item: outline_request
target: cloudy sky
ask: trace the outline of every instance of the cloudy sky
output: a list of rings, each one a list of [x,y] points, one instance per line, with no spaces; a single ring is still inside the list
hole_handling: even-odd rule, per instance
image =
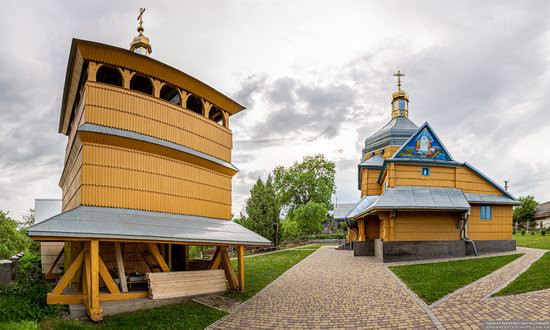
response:
[[[144,22],[145,34],[151,39],[154,57],[209,84],[249,108],[231,119],[234,136],[234,163],[242,171],[233,179],[235,215],[241,210],[254,181],[279,165],[287,166],[307,155],[322,153],[337,164],[337,202],[355,202],[358,198],[356,167],[364,140],[390,120],[390,99],[396,83],[391,75],[398,69],[405,73],[403,87],[410,95],[410,118],[419,125],[428,120],[457,161],[467,161],[500,183],[508,179],[514,195],[534,194],[539,201],[550,200],[550,11],[549,1],[292,1],[196,1],[92,1],[12,1],[3,4],[0,14],[0,122],[0,210],[7,210],[16,218],[32,206],[35,198],[60,198],[59,183],[66,137],[57,133],[62,91],[71,39],[82,38],[127,48],[135,33],[138,7],[147,7]]]

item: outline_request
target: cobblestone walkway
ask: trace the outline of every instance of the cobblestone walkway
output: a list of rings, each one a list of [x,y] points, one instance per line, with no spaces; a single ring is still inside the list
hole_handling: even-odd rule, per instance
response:
[[[545,290],[510,296],[490,298],[490,295],[504,286],[520,272],[537,260],[546,251],[536,249],[518,248],[518,252],[526,254],[522,257],[475,283],[456,292],[447,298],[435,303],[432,308],[435,315],[446,329],[478,329],[482,327],[485,320],[550,320],[550,290]]]
[[[550,320],[550,290],[546,290],[507,297],[489,298],[494,291],[507,283],[544,253],[542,250],[518,248],[518,252],[526,253],[526,255],[475,283],[462,289],[439,301],[430,307],[421,302],[399,283],[383,264],[372,257],[353,257],[350,251],[337,251],[330,247],[323,247],[288,272],[284,276],[253,298],[235,309],[231,314],[212,325],[210,329],[325,329],[334,328],[345,329],[402,328],[419,329],[443,328],[448,329],[481,329],[484,320]]]
[[[353,257],[350,251],[338,251],[330,247],[322,247],[288,272],[270,287],[239,307],[234,312],[211,327],[213,329],[275,329],[378,328],[382,327],[409,328],[436,328],[424,309],[399,284],[386,270],[383,264],[370,257]]]

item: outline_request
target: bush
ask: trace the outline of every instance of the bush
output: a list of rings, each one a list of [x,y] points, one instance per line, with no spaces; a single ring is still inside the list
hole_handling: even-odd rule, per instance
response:
[[[54,315],[63,308],[58,305],[47,305],[46,298],[48,287],[41,274],[41,261],[40,256],[28,253],[19,260],[18,274],[16,282],[1,293],[0,298],[0,320],[5,321],[40,320],[47,316]]]
[[[526,233],[526,230],[524,229],[522,229],[521,234],[523,237]]]
[[[531,233],[532,236],[534,236],[536,232],[535,230],[532,230]]]
[[[544,227],[541,231],[541,235],[544,236],[546,235],[547,231]]]

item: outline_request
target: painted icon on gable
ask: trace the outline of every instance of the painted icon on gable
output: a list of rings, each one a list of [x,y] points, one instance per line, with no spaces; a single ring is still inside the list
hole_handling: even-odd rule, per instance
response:
[[[403,148],[397,156],[397,158],[418,158],[448,161],[452,159],[451,158],[443,147],[441,143],[435,138],[427,127],[425,127],[413,138]]]

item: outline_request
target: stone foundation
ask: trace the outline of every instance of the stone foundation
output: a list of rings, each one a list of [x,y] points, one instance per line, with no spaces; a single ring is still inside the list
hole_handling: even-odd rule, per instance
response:
[[[374,256],[375,254],[374,239],[368,239],[365,241],[358,241],[354,242],[354,246],[353,250],[354,252],[354,256]]]
[[[512,251],[516,250],[516,240],[476,240],[475,243],[477,250],[479,254],[488,253],[492,253]],[[475,253],[472,244],[468,243],[466,245],[466,255],[475,255]]]
[[[372,245],[375,257],[384,262],[394,262],[424,260],[463,257],[469,255],[474,255],[473,245],[462,240],[444,241],[383,241],[379,239],[375,239]],[[478,254],[513,251],[517,248],[514,240],[479,240],[475,242]],[[354,255],[374,255],[372,254],[362,254],[370,250],[366,247],[362,246],[357,253],[354,250]],[[368,242],[358,242],[362,244]]]

